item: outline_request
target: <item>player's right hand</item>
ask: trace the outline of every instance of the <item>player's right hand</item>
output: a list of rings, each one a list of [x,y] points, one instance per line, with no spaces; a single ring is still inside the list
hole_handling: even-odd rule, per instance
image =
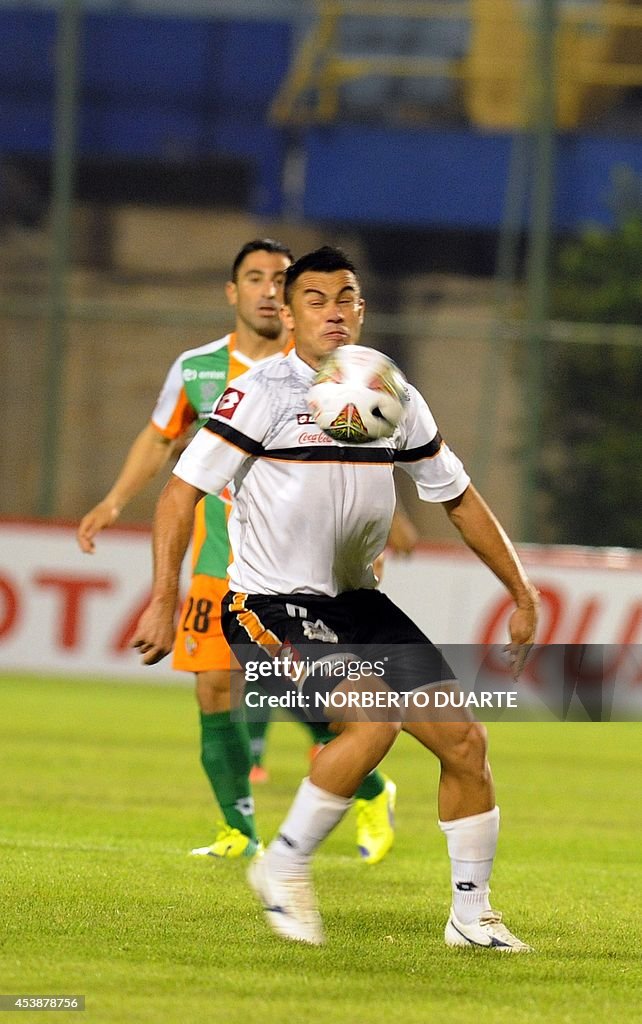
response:
[[[118,516],[118,509],[111,503],[103,500],[88,512],[81,521],[77,531],[77,539],[79,546],[84,553],[94,553],[95,549],[93,538],[97,533],[113,524]]]
[[[174,602],[170,606],[167,602],[152,600],[139,619],[131,643],[132,647],[138,649],[142,656],[142,662],[146,665],[153,665],[162,660],[173,648],[175,635],[174,622]]]

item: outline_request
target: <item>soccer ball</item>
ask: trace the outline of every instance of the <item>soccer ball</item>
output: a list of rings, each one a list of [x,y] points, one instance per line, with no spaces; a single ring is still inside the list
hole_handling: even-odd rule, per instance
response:
[[[394,362],[378,351],[363,346],[347,345],[334,350],[323,360],[308,394],[308,402],[313,418],[322,431],[335,440],[357,444],[391,436],[401,420],[408,397],[405,378]]]

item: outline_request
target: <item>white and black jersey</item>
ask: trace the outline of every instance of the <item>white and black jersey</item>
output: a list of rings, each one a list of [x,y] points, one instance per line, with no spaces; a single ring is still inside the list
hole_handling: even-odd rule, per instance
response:
[[[395,503],[393,468],[398,463],[414,480],[421,499],[437,503],[459,496],[470,482],[460,460],[442,440],[430,410],[421,395],[409,385],[406,413],[393,437],[353,446],[332,440],[314,425],[306,399],[315,371],[292,351],[287,357],[275,356],[235,379],[220,398],[208,423],[201,429],[180,458],[174,473],[203,492],[220,493],[231,480],[234,500],[228,526],[233,558],[229,571],[230,589],[252,594],[306,594],[333,596],[343,592],[376,586],[371,563],[386,545]]]

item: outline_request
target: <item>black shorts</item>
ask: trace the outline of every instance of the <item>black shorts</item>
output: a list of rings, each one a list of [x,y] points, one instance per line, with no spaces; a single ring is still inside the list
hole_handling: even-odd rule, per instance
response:
[[[418,689],[455,679],[455,675],[439,651],[407,615],[379,590],[363,589],[331,597],[297,594],[267,596],[228,592],[222,601],[222,625],[225,636],[249,683],[259,683],[268,694],[283,694],[286,690],[306,696],[300,707],[319,709],[321,705],[312,695],[329,692],[343,680],[372,679],[374,689],[381,689],[381,684],[398,694],[408,694]],[[323,716],[308,714],[310,720]]]

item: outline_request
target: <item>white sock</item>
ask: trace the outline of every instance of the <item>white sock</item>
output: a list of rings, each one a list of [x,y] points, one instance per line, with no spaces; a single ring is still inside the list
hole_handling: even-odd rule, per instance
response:
[[[335,795],[318,787],[306,777],[300,785],[292,805],[276,837],[270,845],[266,854],[275,870],[289,872],[296,869],[305,870],[314,851],[339,822],[352,804],[353,799]]]
[[[439,821],[439,825],[446,837],[451,864],[452,890],[452,904],[455,915],[462,924],[470,924],[490,907],[489,896],[490,892],[489,883],[498,840],[499,826],[499,809],[496,805],[491,811],[449,821]]]

